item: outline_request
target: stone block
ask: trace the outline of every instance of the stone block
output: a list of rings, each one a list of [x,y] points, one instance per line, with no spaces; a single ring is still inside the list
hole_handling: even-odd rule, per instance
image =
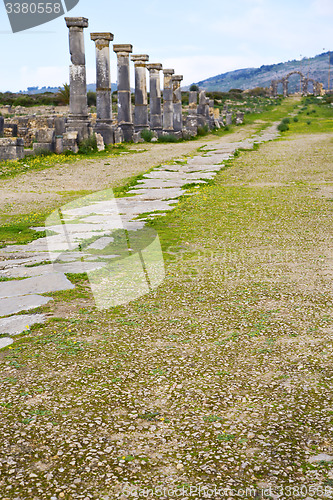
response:
[[[63,141],[63,137],[61,136],[59,136],[55,138],[55,153],[58,154],[62,154],[64,150]]]
[[[236,121],[235,119],[236,125],[238,125],[243,124],[244,120],[244,113],[238,112],[237,111],[236,117]]]
[[[115,142],[114,133],[114,128],[112,124],[110,123],[104,123],[100,121],[101,122],[97,122],[93,129],[96,134],[100,134],[102,137],[105,145],[112,144]]]
[[[37,142],[33,144],[33,152],[37,154],[41,154],[46,151],[54,152],[53,151],[54,147],[52,143]]]
[[[6,138],[0,138],[0,160],[11,160],[22,159],[24,156],[24,142],[22,138],[14,138],[8,137]]]
[[[124,141],[122,129],[119,127],[115,129],[114,134],[114,142],[117,144],[122,143]]]
[[[36,139],[38,143],[48,143],[53,144],[55,139],[55,130],[52,128],[47,128],[43,129],[38,129],[36,132]]]
[[[97,145],[97,150],[99,151],[103,151],[105,150],[105,146],[104,142],[103,137],[101,134],[97,133],[95,134]]]
[[[141,136],[141,133],[139,132],[134,132],[133,135],[133,142],[136,143],[140,143],[144,142],[144,140]]]
[[[182,131],[176,131],[171,134],[174,135],[176,138],[181,139],[182,139],[183,135]]]
[[[4,136],[3,135],[4,129],[4,119],[1,115],[0,118],[0,137]]]
[[[66,151],[71,151],[75,153],[77,153],[79,149],[78,144],[78,135],[79,135],[77,131],[70,131],[63,134],[63,150]]]
[[[66,123],[67,119],[64,117],[56,117],[54,121],[55,133],[56,136],[62,136],[65,132]]]
[[[126,142],[130,142],[133,140],[133,136],[134,130],[133,124],[129,123],[122,123],[120,124],[123,134],[123,140]]]
[[[226,125],[229,126],[227,125],[232,125],[232,113],[226,113],[225,120]]]
[[[18,133],[18,126],[17,124],[13,124],[5,123],[4,126],[4,135],[8,137],[17,137]]]

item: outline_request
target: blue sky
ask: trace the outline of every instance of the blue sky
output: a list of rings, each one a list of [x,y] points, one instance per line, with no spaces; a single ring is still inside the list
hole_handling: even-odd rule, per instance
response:
[[[82,16],[89,18],[89,27],[85,32],[88,83],[95,83],[95,60],[94,45],[88,33],[95,31],[111,31],[114,35],[114,43],[131,43],[134,48],[133,53],[148,53],[152,62],[160,62],[166,67],[174,68],[176,73],[184,75],[184,85],[224,72],[247,67],[255,67],[303,57],[311,57],[326,50],[332,49],[333,0],[211,0],[207,3],[202,0],[169,0],[161,2],[154,0],[80,0],[79,4],[67,15]],[[68,47],[68,31],[62,17],[37,28],[12,35],[4,4],[0,3],[0,68],[0,91],[25,89],[29,86],[60,85],[68,81],[69,52]],[[111,52],[112,81],[116,82],[116,55]]]

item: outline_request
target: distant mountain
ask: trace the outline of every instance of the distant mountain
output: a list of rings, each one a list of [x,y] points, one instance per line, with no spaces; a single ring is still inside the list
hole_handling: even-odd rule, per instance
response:
[[[279,79],[292,71],[301,71],[304,75],[319,81],[323,83],[325,90],[328,85],[329,53],[327,52],[318,55],[312,58],[304,58],[301,60],[296,60],[270,65],[264,65],[259,68],[251,68],[241,69],[221,74],[196,83],[201,88],[208,91],[219,91],[226,92],[233,88],[245,90],[257,87],[269,87],[272,79]],[[299,91],[300,85],[300,80],[299,76],[293,75],[289,81],[289,89],[290,93]],[[333,88],[333,70],[332,73],[332,80],[329,88]],[[331,53],[331,65],[333,65],[333,53]]]
[[[27,94],[31,95],[44,93],[46,92],[57,93],[59,89],[59,87],[45,87],[45,86],[41,88],[37,86],[35,87],[28,87],[27,90],[23,91],[19,91],[20,94]],[[87,87],[87,91],[91,91],[95,92],[96,90],[96,84],[88,84]],[[111,85],[112,92],[116,91],[117,89],[117,84],[113,83]]]

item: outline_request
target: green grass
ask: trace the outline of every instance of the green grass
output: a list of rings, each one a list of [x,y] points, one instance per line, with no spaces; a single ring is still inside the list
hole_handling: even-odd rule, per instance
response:
[[[282,100],[282,103],[259,114],[253,113],[245,115],[244,119],[246,124],[256,122],[257,120],[261,120],[267,123],[270,123],[282,120],[287,114],[293,111],[298,104],[298,99],[291,97]]]
[[[318,101],[313,104],[309,104],[308,107],[301,109],[297,117],[297,121],[293,120],[289,125],[290,129],[289,133],[292,134],[325,133],[333,133],[333,106],[322,104]]]

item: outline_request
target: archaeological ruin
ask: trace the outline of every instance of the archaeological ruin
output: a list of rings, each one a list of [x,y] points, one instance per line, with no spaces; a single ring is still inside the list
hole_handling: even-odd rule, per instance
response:
[[[291,76],[297,73],[300,77],[300,91],[303,96],[309,95],[309,84],[313,84],[313,92],[312,92],[315,96],[319,96],[323,94],[323,84],[313,79],[306,76],[300,71],[293,71],[279,79],[272,79],[270,87],[270,93],[271,97],[278,97],[278,86],[282,84],[282,91],[283,97],[287,97],[289,94],[288,89],[290,75]]]
[[[110,61],[111,55],[110,44],[115,36],[109,32],[95,32],[90,34],[90,40],[95,44],[96,60],[96,113],[88,108],[85,45],[84,34],[89,25],[88,19],[81,17],[65,17],[69,35],[70,65],[69,69],[70,87],[70,98],[69,107],[45,108],[37,114],[23,114],[18,107],[14,116],[8,116],[13,110],[8,108],[6,118],[0,117],[0,160],[13,160],[48,151],[60,154],[66,151],[79,152],[79,143],[95,134],[100,149],[110,144],[125,142],[143,142],[142,131],[150,130],[153,138],[158,139],[161,135],[170,134],[178,138],[196,136],[199,128],[212,129],[230,125],[243,123],[243,113],[238,112],[234,114],[226,107],[221,114],[219,108],[214,107],[214,100],[207,98],[205,90],[189,92],[189,105],[183,108],[181,84],[183,79],[183,75],[175,75],[174,69],[164,69],[160,63],[149,63],[149,54],[133,54],[133,46],[129,44],[114,44],[112,48],[117,60],[117,113],[112,113],[112,99]],[[319,82],[305,76],[300,71],[294,71],[279,79],[272,80],[270,88],[271,97],[278,97],[278,87],[282,88],[283,96],[288,96],[289,77],[296,73],[300,75],[300,88],[303,95],[307,95],[312,84],[313,95],[322,95],[324,86]],[[134,65],[135,75],[135,86],[134,106],[132,101],[131,80],[131,61]],[[163,92],[161,88],[161,72],[163,72]]]

